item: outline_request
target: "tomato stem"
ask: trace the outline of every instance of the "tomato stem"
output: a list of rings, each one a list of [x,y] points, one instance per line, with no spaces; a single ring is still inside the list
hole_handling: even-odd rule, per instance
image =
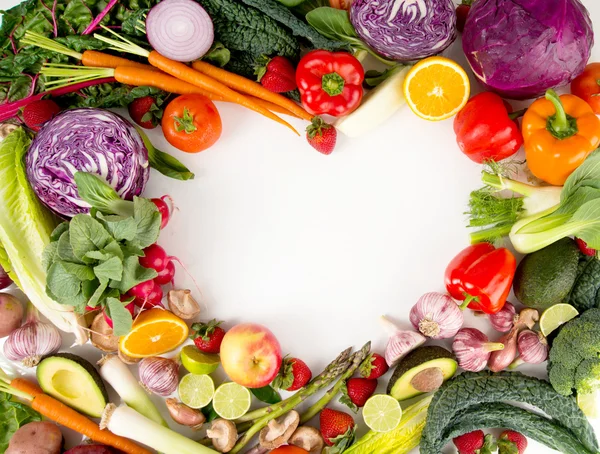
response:
[[[173,117],[176,129],[178,132],[185,131],[186,134],[190,134],[196,131],[197,127],[194,124],[194,118],[188,108],[184,108],[183,112],[183,116],[182,118],[175,116]]]

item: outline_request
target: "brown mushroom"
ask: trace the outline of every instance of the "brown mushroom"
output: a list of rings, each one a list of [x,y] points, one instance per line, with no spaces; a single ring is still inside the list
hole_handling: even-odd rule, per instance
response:
[[[217,419],[212,422],[210,429],[208,429],[206,433],[207,437],[211,439],[214,448],[221,453],[226,453],[232,450],[236,443],[238,435],[236,426],[232,421],[221,419]]]
[[[296,430],[288,441],[289,444],[296,446],[309,452],[309,454],[320,454],[324,447],[324,441],[320,433],[316,428],[308,426],[300,426]]]
[[[18,125],[11,123],[0,123],[0,142],[5,139],[8,135],[18,128]]]
[[[284,444],[288,441],[299,425],[300,419],[299,413],[295,409],[286,414],[269,422],[267,426],[261,430],[259,437],[259,442],[260,446],[270,449],[274,449]]]
[[[95,317],[91,325],[91,334],[90,339],[92,344],[97,348],[105,352],[110,352],[108,353],[116,352],[118,349],[119,338],[113,334],[113,330],[106,321],[104,316],[100,311]]]
[[[195,318],[200,312],[200,308],[197,302],[191,295],[191,291],[187,289],[183,290],[170,290],[168,293],[167,298],[171,312],[183,319],[187,320]]]

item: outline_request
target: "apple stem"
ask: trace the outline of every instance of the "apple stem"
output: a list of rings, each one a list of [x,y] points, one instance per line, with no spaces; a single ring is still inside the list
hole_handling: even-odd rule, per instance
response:
[[[235,422],[240,423],[256,420],[238,441],[230,454],[238,454],[260,430],[267,426],[270,421],[291,411],[309,397],[330,384],[341,374],[343,374],[338,383],[317,403],[315,407],[324,401],[323,407],[329,402],[349,377],[353,375],[355,371],[369,354],[371,343],[367,342],[359,351],[351,354],[352,348],[345,349],[334,361],[329,364],[321,374],[316,377],[306,386],[287,399],[275,404],[256,410],[245,415]],[[339,382],[343,382],[338,387]]]

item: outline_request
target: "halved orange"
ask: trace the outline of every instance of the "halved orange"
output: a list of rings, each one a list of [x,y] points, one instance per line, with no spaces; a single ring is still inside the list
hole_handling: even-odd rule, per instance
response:
[[[435,56],[427,58],[414,65],[406,76],[403,87],[405,98],[411,110],[421,118],[432,121],[439,121],[455,115],[468,101],[470,93],[470,84],[467,74],[463,68],[454,61],[444,57]]]
[[[186,322],[169,311],[157,308],[142,312],[134,323],[130,332],[126,335],[121,337],[119,341],[119,348],[121,352],[130,357],[137,358],[141,358],[159,355],[165,353],[174,349],[181,345],[188,337],[189,330]]]

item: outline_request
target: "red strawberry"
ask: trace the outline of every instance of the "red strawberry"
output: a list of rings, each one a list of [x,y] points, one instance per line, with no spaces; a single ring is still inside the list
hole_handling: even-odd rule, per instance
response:
[[[453,439],[453,442],[457,449],[459,454],[488,454],[493,452],[496,448],[493,437],[492,435],[484,435],[483,431],[478,430],[468,433],[467,433]]]
[[[333,126],[326,123],[319,117],[314,117],[311,124],[306,128],[308,143],[314,148],[321,153],[327,155],[331,154],[335,147],[337,136],[337,131]]]
[[[52,118],[60,112],[60,108],[54,101],[47,99],[35,101],[25,106],[23,110],[23,119],[26,125],[35,132],[39,131],[44,123]]]
[[[312,379],[312,373],[309,367],[302,360],[295,358],[285,358],[283,362],[279,373],[273,382],[273,387],[286,390],[287,391],[295,391],[305,386]]]
[[[128,105],[128,111],[133,121],[143,128],[148,129],[153,129],[159,124],[164,110],[160,108],[161,102],[151,96],[147,96],[135,99]]]
[[[326,444],[333,447],[329,452],[330,454],[341,453],[353,443],[355,434],[355,424],[352,416],[346,413],[326,408],[320,412],[320,430]]]
[[[596,250],[589,247],[588,246],[586,242],[579,238],[575,238],[577,245],[578,246],[580,251],[585,255],[590,256],[596,256],[597,251]]]
[[[463,32],[467,17],[470,11],[472,0],[463,0],[461,4],[457,6],[456,11],[457,21],[456,25],[459,32]]]
[[[360,368],[360,375],[365,378],[370,379],[376,379],[384,375],[389,369],[389,367],[384,357],[376,353],[373,353],[362,364]]]
[[[208,353],[219,353],[222,341],[226,333],[224,329],[219,326],[222,322],[218,322],[214,319],[206,323],[195,323],[191,325],[192,333],[190,336],[197,348],[202,351]]]
[[[264,87],[273,92],[278,93],[288,92],[296,89],[297,86],[294,67],[290,61],[284,57],[277,56],[270,59],[265,59],[263,65],[258,67],[256,73],[260,82]]]
[[[523,454],[528,446],[527,438],[521,434],[514,431],[508,430],[503,432],[502,432],[498,440],[498,454]]]
[[[340,399],[340,402],[346,405],[351,409],[356,412],[359,408],[364,406],[366,402],[373,394],[377,386],[377,380],[362,378],[352,378],[347,380],[346,385],[342,390],[343,395]]]

